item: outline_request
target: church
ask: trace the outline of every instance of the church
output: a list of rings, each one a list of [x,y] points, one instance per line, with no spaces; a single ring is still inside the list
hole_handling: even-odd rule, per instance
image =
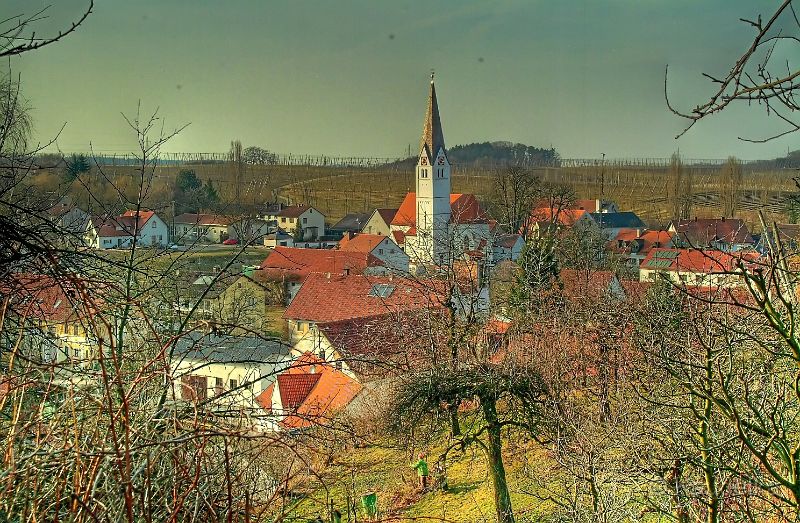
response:
[[[483,264],[491,265],[490,221],[474,194],[451,194],[451,165],[447,155],[434,82],[432,73],[428,100],[416,170],[416,191],[406,195],[389,228],[396,242],[403,247],[413,266],[419,271],[440,266],[450,265],[453,261],[467,257],[480,259]]]

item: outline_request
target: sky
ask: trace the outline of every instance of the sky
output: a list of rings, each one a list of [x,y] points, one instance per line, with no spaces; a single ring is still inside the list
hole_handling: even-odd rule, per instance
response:
[[[57,135],[56,147],[65,152],[130,152],[135,142],[122,116],[157,111],[166,130],[190,124],[164,146],[164,150],[186,152],[226,152],[233,139],[281,153],[345,156],[398,157],[418,148],[431,68],[435,70],[440,111],[447,145],[501,140],[554,148],[565,158],[619,158],[666,157],[678,150],[686,158],[772,158],[797,148],[797,134],[762,145],[747,144],[738,137],[759,138],[784,129],[757,107],[738,107],[699,123],[679,140],[674,139],[686,123],[668,111],[664,96],[665,67],[669,65],[668,90],[673,104],[686,110],[708,99],[713,87],[701,73],[723,74],[750,43],[753,33],[739,18],[772,13],[777,0],[526,0],[330,1],[224,0],[98,0],[94,12],[77,31],[56,44],[11,60],[11,70],[21,75],[22,89],[31,107],[38,139],[45,141]],[[86,0],[56,0],[36,29],[39,36],[51,33],[79,16]],[[48,3],[37,0],[9,0],[3,6],[4,17],[31,12]],[[776,51],[777,56],[797,68],[800,53],[797,48]]]

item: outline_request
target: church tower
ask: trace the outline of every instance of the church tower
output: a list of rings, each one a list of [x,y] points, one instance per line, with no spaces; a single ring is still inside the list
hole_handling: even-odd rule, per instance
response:
[[[446,153],[434,82],[434,76],[432,72],[431,77],[429,98],[424,122],[418,162],[416,168],[416,224],[418,243],[417,252],[429,264],[443,264],[449,262],[449,226],[451,209],[450,202],[451,183],[450,185],[451,168]]]

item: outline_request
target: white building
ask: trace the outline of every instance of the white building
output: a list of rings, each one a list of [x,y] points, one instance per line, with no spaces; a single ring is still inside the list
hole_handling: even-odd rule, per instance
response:
[[[409,268],[409,257],[390,237],[370,234],[357,234],[351,238],[346,235],[339,243],[339,250],[345,252],[356,252],[370,254],[381,261],[387,267],[393,270],[401,272],[408,272]]]
[[[256,398],[275,381],[276,375],[290,366],[289,348],[280,341],[268,340],[253,336],[232,336],[192,331],[184,334],[176,340],[172,364],[172,379],[175,398],[192,401],[202,401],[211,399],[219,405],[259,409]]]
[[[219,243],[225,240],[229,237],[229,227],[234,220],[227,216],[214,214],[206,214],[184,213],[174,218],[173,237],[177,242],[193,242],[201,239],[215,243]]]
[[[137,247],[163,247],[169,244],[170,238],[169,228],[165,222],[152,211],[142,210],[138,211],[130,210],[118,216],[95,217],[87,222],[84,238],[86,245],[97,249],[120,248],[129,248],[133,246],[135,237]]]
[[[315,240],[325,235],[325,216],[313,207],[305,205],[298,205],[294,206],[283,207],[268,211],[263,218],[268,221],[274,221],[277,226],[291,234],[295,234],[298,229],[302,232],[302,240]]]

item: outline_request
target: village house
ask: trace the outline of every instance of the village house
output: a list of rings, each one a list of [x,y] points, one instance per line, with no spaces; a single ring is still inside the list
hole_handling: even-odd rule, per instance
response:
[[[616,203],[610,200],[600,199],[577,199],[567,206],[567,208],[585,210],[590,213],[615,213],[619,212]]]
[[[284,247],[276,247],[261,264],[257,272],[260,281],[277,283],[282,289],[285,304],[289,304],[300,289],[307,276],[314,273],[323,274],[366,274],[375,275],[388,273],[388,269],[381,260],[370,253],[322,249],[308,249]]]
[[[263,412],[259,425],[262,431],[298,431],[310,428],[316,425],[330,425],[349,403],[358,395],[362,388],[359,382],[346,374],[334,368],[312,354],[306,353],[297,358],[290,367],[278,374],[274,382],[259,395],[257,400]]]
[[[622,212],[606,213],[602,212],[592,213],[591,217],[608,240],[616,237],[620,232],[625,231],[633,232],[638,235],[645,231],[647,227],[645,223],[633,212],[626,211]]]
[[[556,208],[548,207],[538,207],[531,210],[530,214],[519,233],[526,237],[539,237],[548,233],[575,227],[596,227],[596,223],[589,212],[583,209]]]
[[[233,334],[256,333],[266,336],[283,336],[283,330],[275,328],[270,312],[280,306],[284,304],[284,290],[280,284],[269,280],[266,276],[265,271],[247,269],[223,287],[211,304],[210,318],[218,324],[222,330]]]
[[[695,219],[681,220],[675,220],[669,225],[669,230],[676,234],[676,245],[683,248],[706,249],[712,249],[729,252],[753,249],[756,245],[746,224],[741,220],[722,217],[721,219]]]
[[[263,240],[264,246],[269,248],[282,247],[294,247],[294,237],[282,229],[278,228],[273,232],[265,235]]]
[[[288,324],[290,338],[296,352],[306,352],[313,348],[314,340],[309,334],[312,327],[318,323],[339,321],[370,317],[387,316],[416,311],[441,308],[448,298],[441,282],[430,280],[409,279],[390,276],[374,276],[351,274],[323,274],[316,273],[308,275],[302,287],[284,313],[284,318]]]
[[[83,232],[90,217],[89,214],[78,207],[72,204],[68,198],[64,198],[55,205],[47,210],[47,214],[48,218],[59,230],[80,236]]]
[[[254,336],[232,336],[194,330],[183,334],[174,341],[171,374],[174,397],[181,400],[194,401],[214,400],[216,406],[228,408],[232,406],[252,410],[254,415],[260,415],[257,397],[272,384],[279,373],[287,368],[291,362],[287,345],[277,340],[268,340]]]
[[[393,239],[409,255],[412,268],[420,273],[431,267],[448,265],[467,251],[482,250],[486,256],[491,257],[490,231],[489,220],[475,196],[471,194],[451,194],[451,166],[447,156],[434,83],[432,78],[416,169],[416,191],[407,194],[392,221],[390,227]]]
[[[338,245],[338,250],[342,252],[346,252],[370,254],[381,261],[386,268],[405,273],[409,272],[409,257],[391,238],[384,236],[362,233],[351,237],[347,235],[342,238]]]
[[[774,232],[771,226],[766,228],[759,237],[755,248],[762,253],[767,253],[780,247],[783,248],[785,253],[793,256],[796,255],[800,246],[800,224],[774,224]],[[777,238],[774,234],[777,233]]]
[[[640,234],[635,230],[628,230],[626,229],[619,232],[608,244],[608,249],[622,257],[630,267],[638,268],[641,262],[649,253],[654,248],[674,248],[673,240],[676,233],[664,230],[656,230],[646,231]]]
[[[364,225],[361,232],[369,234],[373,234],[385,236],[391,236],[391,224],[398,210],[399,209],[380,208],[373,211]]]
[[[0,290],[0,298],[7,302],[6,327],[3,331],[2,345],[7,347],[21,339],[24,354],[29,359],[57,365],[64,370],[70,366],[85,367],[93,364],[99,355],[100,339],[110,340],[113,332],[105,323],[92,321],[99,308],[97,289],[90,289],[86,281],[80,280],[59,280],[45,275],[25,273],[12,274]]]
[[[297,205],[284,207],[279,205],[277,208],[269,209],[264,216],[265,220],[273,222],[277,226],[293,235],[296,239],[307,240],[317,240],[325,235],[325,216],[313,207],[306,205]]]
[[[94,217],[87,222],[84,237],[85,242],[88,246],[98,249],[121,248],[131,248],[135,244],[139,247],[163,247],[169,244],[170,238],[169,227],[155,212],[143,210],[139,211],[130,210],[118,216],[104,216]]]
[[[229,224],[227,233],[228,239],[237,240],[239,244],[260,245],[268,235],[275,233],[277,229],[272,222],[252,216],[239,216]]]
[[[496,264],[506,260],[516,261],[520,256],[525,243],[521,234],[500,234],[495,237],[493,243],[493,263]]]
[[[740,261],[744,261],[746,265],[751,265],[756,259],[755,253],[750,254],[746,253],[740,256],[717,250],[705,250],[690,248],[668,249],[653,249],[641,263],[639,273],[641,282],[655,282],[660,278],[664,278],[676,284],[692,287],[720,287],[727,288],[740,286],[744,283],[740,274],[738,265]]]
[[[217,214],[205,214],[185,213],[174,217],[173,236],[174,241],[182,243],[203,240],[214,243],[220,243],[229,238],[229,226],[235,221],[234,218]]]
[[[336,223],[327,229],[328,235],[338,239],[343,237],[348,234],[353,234],[361,232],[364,226],[370,217],[370,213],[352,213],[346,215]]]

